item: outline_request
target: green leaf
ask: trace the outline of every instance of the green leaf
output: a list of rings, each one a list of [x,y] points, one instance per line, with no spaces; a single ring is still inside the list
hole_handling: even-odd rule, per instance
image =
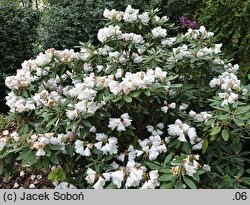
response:
[[[220,134],[221,128],[222,127],[216,126],[212,128],[212,133],[211,131],[210,135],[217,135],[219,132]]]
[[[59,164],[60,163],[58,157],[53,153],[52,152],[49,158],[50,161],[54,164]]]
[[[92,126],[92,125],[88,120],[84,120],[82,121],[85,126],[91,128]]]
[[[194,182],[190,179],[186,177],[183,177],[184,181],[188,187],[190,187],[192,189],[197,189],[197,188]]]
[[[58,118],[55,118],[51,120],[47,123],[46,127],[49,127],[56,122],[57,119],[58,121]]]
[[[175,185],[175,189],[183,189],[183,183],[181,182],[177,182]]]
[[[247,75],[247,76],[250,81],[250,74]]]
[[[247,107],[242,107],[238,109],[237,115],[243,114],[249,112],[250,108],[250,106],[245,106]]]
[[[124,96],[124,100],[129,103],[133,102],[132,101],[132,97],[128,96]]]
[[[205,153],[208,147],[208,140],[206,139],[204,139],[202,145],[202,153]]]
[[[160,187],[160,189],[169,189],[173,188],[176,182],[174,181],[170,181],[172,182],[167,182],[162,184]]]
[[[171,160],[173,155],[172,152],[171,153],[167,155],[164,161],[163,165],[164,169],[169,161],[170,163],[170,159]]]
[[[150,90],[145,90],[142,92],[144,92],[146,96],[150,96]]]
[[[223,129],[222,132],[222,137],[224,141],[228,141],[229,137],[229,133],[227,129]]]
[[[158,179],[160,182],[165,181],[176,181],[177,178],[178,177],[172,174],[163,174],[165,175],[161,175]]]
[[[116,189],[118,187],[113,183],[112,182],[105,188],[108,189]]]
[[[245,125],[243,120],[239,118],[236,118],[235,120],[235,124],[240,127]]]
[[[131,96],[135,98],[137,97],[141,94],[141,90],[137,90],[135,91],[130,93],[130,97]]]
[[[185,142],[183,145],[183,151],[187,154],[189,154],[191,149],[189,142]]]
[[[160,166],[150,162],[148,162],[146,163],[149,168],[155,170],[155,169],[158,170],[162,167]]]

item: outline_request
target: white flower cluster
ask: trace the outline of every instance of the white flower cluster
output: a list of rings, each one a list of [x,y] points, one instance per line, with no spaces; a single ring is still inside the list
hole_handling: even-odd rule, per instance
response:
[[[197,154],[195,155],[188,155],[183,161],[181,165],[177,165],[172,167],[172,171],[173,175],[187,175],[192,177],[197,171],[199,168],[203,168],[206,171],[210,171],[210,166],[205,164],[203,167],[196,161],[199,160],[200,156]],[[174,163],[174,160],[173,161]]]
[[[90,73],[89,77],[86,77],[83,83],[81,82],[76,82],[74,86],[67,91],[71,97],[75,98],[79,100],[76,104],[72,105],[73,104],[68,104],[69,109],[70,108],[74,107],[72,108],[74,109],[66,110],[66,114],[68,118],[72,120],[78,118],[79,118],[80,114],[91,113],[95,113],[97,109],[101,107],[103,105],[101,104],[97,104],[94,100],[95,97],[97,93],[98,92],[93,89],[94,85],[94,75]]]
[[[32,76],[30,71],[26,69],[19,69],[18,71],[17,69],[17,74],[15,76],[11,76],[7,77],[6,76],[5,83],[8,88],[12,90],[16,90],[27,87],[28,86],[38,78],[33,76]]]
[[[108,19],[111,20],[115,20],[119,21],[124,20],[124,22],[133,23],[137,21],[141,22],[142,24],[146,24],[148,23],[150,19],[148,11],[141,14],[139,14],[139,10],[137,9],[133,9],[131,5],[128,5],[125,11],[125,12],[114,10],[116,9],[108,10],[110,9],[105,9],[103,13],[103,16]]]
[[[190,57],[191,56],[191,52],[188,50],[188,46],[185,44],[181,46],[176,48],[173,48],[173,56],[169,58],[169,61],[178,62],[176,61],[181,60],[186,57]]]
[[[67,182],[62,182],[58,183],[54,183],[55,187],[55,189],[75,189],[77,188],[73,185]]]
[[[62,100],[58,93],[55,90],[50,93],[46,90],[45,91],[44,85],[45,85],[53,89],[58,89],[57,84],[59,80],[58,75],[55,82],[51,79],[44,83],[39,87],[42,88],[43,86],[43,90],[39,93],[36,93],[28,98],[24,98],[21,96],[17,96],[14,91],[28,88],[32,84],[36,82],[41,80],[42,76],[48,75],[51,67],[47,65],[50,63],[54,60],[54,61],[61,62],[69,61],[73,59],[81,59],[82,53],[77,53],[72,50],[66,49],[62,51],[57,51],[54,49],[49,49],[44,53],[40,53],[35,60],[30,60],[22,62],[22,69],[18,70],[16,75],[7,77],[5,81],[6,86],[12,90],[6,98],[7,102],[6,104],[10,107],[10,112],[17,112],[21,113],[36,109],[35,104],[40,105],[42,104],[48,106],[53,106],[59,103],[60,100]],[[61,78],[65,78],[69,74],[66,74]]]
[[[47,90],[43,90],[39,93],[36,93],[33,98],[33,100],[36,104],[38,106],[42,105],[50,107],[59,104],[60,100],[61,100],[61,96],[55,91],[52,91],[50,94]]]
[[[146,127],[148,132],[150,132],[152,136],[154,136],[159,135],[159,136],[163,134],[163,131],[162,131],[164,128],[164,124],[163,123],[159,123],[156,125],[156,129],[155,127],[151,125],[147,125]]]
[[[109,27],[105,27],[99,30],[97,36],[99,41],[103,43],[108,40],[108,38],[116,36],[118,36],[122,33],[119,26],[114,26],[110,25]]]
[[[235,93],[236,92],[241,90],[240,83],[240,79],[239,81],[237,77],[234,73],[232,73],[237,71],[238,67],[239,66],[230,66],[228,70],[224,72],[216,78],[213,78],[210,82],[209,84],[211,88],[218,87],[225,92],[218,93],[218,96],[222,99],[222,103],[221,106],[222,106],[233,103],[239,99],[239,94]],[[233,72],[230,72],[232,69]]]
[[[164,101],[164,105],[165,106],[161,107],[161,111],[164,111],[162,112],[167,113],[169,109],[175,109],[176,107],[176,103],[169,103],[166,101]]]
[[[126,22],[132,23],[136,21],[137,21],[138,17],[139,11],[138,9],[134,9],[130,6],[132,5],[128,5],[125,11],[123,16],[123,20]]]
[[[132,121],[129,116],[128,113],[125,113],[121,115],[120,118],[111,118],[109,119],[109,123],[108,127],[112,129],[110,130],[115,130],[115,128],[118,132],[125,131],[126,131],[126,127],[130,126]]]
[[[199,51],[198,49],[197,56],[197,57],[201,57],[206,55],[217,54],[221,52],[221,50],[222,44],[214,44],[214,46],[210,48],[205,47],[200,49]]]
[[[191,144],[193,145],[192,148],[193,149],[201,149],[202,145],[202,141],[201,138],[198,137],[196,131],[194,127],[190,127],[187,123],[182,123],[182,121],[178,119],[175,122],[175,124],[168,125],[168,134],[171,136],[178,136],[178,140],[182,142],[187,142],[186,136],[188,136]]]
[[[150,136],[149,139],[139,140],[139,143],[143,151],[144,152],[146,153],[151,161],[156,159],[157,158],[159,154],[168,152],[167,151],[167,148],[164,141],[163,141],[159,135],[154,135],[156,136]]]
[[[75,143],[75,152],[83,156],[91,156],[91,149],[92,149],[94,145],[91,143],[85,142],[80,140],[76,140]]]
[[[132,91],[140,89],[144,89],[150,86],[154,83],[155,83],[157,79],[164,80],[165,77],[166,79],[167,72],[158,67],[156,67],[155,70],[149,69],[146,73],[141,71],[136,73],[134,73],[126,72],[124,78],[122,78],[121,82],[117,81],[113,79],[113,75],[100,77],[96,76],[95,80],[98,87],[109,87],[110,91],[114,94],[116,95],[121,94],[123,93],[127,95],[128,94]]]
[[[206,39],[210,38],[214,36],[214,33],[213,32],[209,32],[205,30],[207,29],[203,26],[202,26],[198,29],[192,30],[194,29],[189,28],[186,34],[185,33],[185,37],[191,38],[197,40],[195,39],[201,38]]]
[[[125,41],[129,41],[133,43],[134,44],[143,44],[145,42],[142,36],[140,35],[139,35],[132,33],[124,33],[122,34],[121,34],[120,38]]]
[[[165,38],[161,40],[161,44],[164,46],[172,47],[176,41],[177,38],[175,37],[171,37],[169,38]]]
[[[96,139],[98,142],[93,145],[99,150],[102,151],[103,155],[108,155],[117,154],[118,150],[117,142],[118,142],[117,138],[113,137],[108,137],[106,134],[102,133],[97,133],[96,135]]]
[[[153,29],[152,32],[154,38],[165,38],[167,35],[167,30],[160,27],[157,27]]]
[[[209,114],[209,113],[205,111],[198,113],[194,112],[196,111],[191,110],[189,113],[189,116],[200,122],[204,122],[206,123],[212,116],[212,114]]]
[[[138,163],[132,162],[128,162],[126,167],[120,167],[118,166],[116,171],[111,171],[100,174],[90,168],[88,168],[87,173],[86,180],[88,184],[93,184],[93,188],[96,189],[101,189],[105,186],[106,182],[112,181],[115,186],[116,184],[117,188],[121,188],[124,182],[125,188],[135,187],[139,187],[141,184],[141,189],[153,189],[160,185],[160,184],[157,179],[159,177],[158,172],[158,170],[154,170],[150,171],[147,174],[147,168]]]
[[[31,149],[35,149],[37,150],[36,155],[37,157],[44,156],[45,156],[46,153],[44,149],[46,145],[50,144],[53,145],[57,144],[62,146],[61,149],[64,153],[65,151],[65,144],[67,141],[69,137],[69,135],[67,134],[59,134],[55,137],[54,138],[54,133],[47,133],[43,134],[33,134],[29,140],[28,138],[28,141],[31,145]]]
[[[17,96],[14,92],[10,92],[10,94],[9,92],[7,97],[6,95],[6,103],[10,108],[10,112],[18,112],[20,113],[36,109],[34,102],[32,99],[28,98],[27,99],[20,96]]]
[[[113,19],[120,21],[122,20],[124,13],[120,11],[114,10],[116,9],[108,10],[110,9],[105,9],[103,13],[103,16],[108,19],[111,20],[115,20]]]

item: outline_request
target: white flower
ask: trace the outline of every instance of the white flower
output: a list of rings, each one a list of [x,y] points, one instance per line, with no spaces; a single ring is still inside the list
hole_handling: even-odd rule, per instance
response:
[[[217,54],[221,52],[222,43],[220,44],[215,44],[213,50],[215,54]]]
[[[29,187],[29,189],[33,189],[37,187],[33,184],[30,184]]]
[[[182,103],[179,108],[180,111],[186,110],[188,108],[188,104]]]
[[[172,37],[170,38],[162,39],[161,42],[162,45],[165,46],[172,47],[176,41],[176,37]]]
[[[20,171],[20,172],[19,176],[22,177],[26,174],[25,173],[24,171]]]
[[[6,145],[7,140],[6,137],[2,137],[4,138],[0,138],[0,151],[2,151]]]
[[[41,156],[45,156],[46,153],[45,152],[43,148],[39,148],[36,153],[37,158],[38,157]]]
[[[111,154],[109,155],[116,154],[118,151],[117,147],[118,149],[117,142],[118,142],[117,138],[113,137],[110,137],[110,138],[106,135],[102,133],[97,133],[96,135],[96,139],[100,142],[95,143],[94,145],[98,150],[102,151],[104,155]]]
[[[113,183],[118,187],[116,188],[121,188],[123,180],[124,180],[124,171],[122,170],[118,170],[114,172],[111,172],[110,174],[110,178],[111,178]]]
[[[148,12],[145,12],[140,15],[138,15],[138,17],[140,20],[142,24],[147,24],[148,23],[150,19],[149,14]]]
[[[83,156],[90,156],[91,154],[90,148],[88,146],[84,149],[83,141],[79,140],[76,140],[75,145],[75,152]]]
[[[108,40],[108,38],[115,36],[117,36],[121,34],[121,31],[119,26],[111,26],[111,25],[108,27],[106,27],[99,30],[97,36],[98,36],[98,40],[103,43]]]
[[[148,154],[149,158],[149,160],[155,160],[158,156],[160,153],[164,153],[167,152],[167,148],[163,140],[162,141],[159,135],[154,135],[156,136],[150,136],[149,139],[139,140],[139,143],[142,148],[143,151]]]
[[[123,16],[123,12],[117,11],[115,9],[109,10],[110,9],[105,9],[103,13],[103,16],[108,19],[112,20],[115,19],[119,21],[121,21]]]
[[[130,41],[135,44],[143,44],[145,42],[142,36],[137,34],[131,33],[123,33],[125,34],[121,34],[120,38],[124,41]]]
[[[133,168],[131,168],[130,171],[129,176],[127,178],[125,185],[126,188],[131,187],[135,187],[139,186],[140,183],[143,177],[144,171],[142,169],[135,167]]]
[[[158,170],[152,170],[154,171],[150,171],[149,174],[149,180],[144,183],[141,188],[142,189],[154,189],[161,184],[159,182],[157,179],[159,177]]]
[[[16,181],[13,187],[14,188],[18,188],[20,186]]]
[[[162,27],[157,27],[153,29],[152,32],[152,33],[155,38],[162,38],[166,37],[167,33],[167,30],[165,29],[160,28]]]
[[[63,182],[59,183],[59,184],[55,186],[55,189],[75,189],[77,188],[73,185],[67,182]]]
[[[126,22],[132,23],[136,21],[138,17],[139,10],[138,9],[134,9],[130,6],[132,5],[128,5],[125,11],[123,16],[123,20]]]
[[[88,168],[87,171],[87,176],[85,177],[85,181],[86,180],[88,184],[93,184],[96,178],[96,172],[90,168]]]
[[[66,110],[66,116],[71,120],[78,118],[79,115],[77,109],[73,109],[75,110]]]
[[[109,119],[109,123],[108,127],[112,129],[112,130],[117,129],[118,132],[122,131],[126,131],[126,127],[130,126],[132,121],[129,116],[128,113],[124,113],[120,118],[111,118]]]
[[[97,127],[93,126],[89,129],[89,132],[95,133],[96,132],[96,128]]]
[[[96,189],[103,189],[103,187],[105,184],[105,179],[104,179],[101,177],[99,177],[98,181],[94,184],[93,188]]]
[[[5,136],[7,136],[9,133],[9,131],[7,130],[5,130],[1,133]]]
[[[175,124],[169,125],[168,126],[168,134],[171,136],[178,136],[178,140],[184,142],[185,142],[188,140],[184,137],[187,135],[189,136],[190,142],[191,144],[195,144],[196,140],[197,142],[198,137],[197,137],[195,128],[191,127],[190,126],[186,124],[181,122],[181,120],[177,119],[175,122]]]
[[[117,69],[115,76],[116,80],[117,79],[121,78],[124,72],[124,70],[122,69]]]
[[[35,63],[38,67],[42,67],[48,64],[52,60],[52,56],[54,56],[50,53],[40,53],[37,57],[34,62],[35,62]]]
[[[168,113],[166,112],[170,109],[175,109],[176,107],[176,103],[171,103],[169,104],[168,102],[164,101],[164,105],[165,106],[161,107],[161,109],[164,113]]]

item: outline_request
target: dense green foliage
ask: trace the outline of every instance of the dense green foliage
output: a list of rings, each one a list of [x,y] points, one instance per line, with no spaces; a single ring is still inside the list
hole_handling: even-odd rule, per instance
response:
[[[21,63],[26,59],[28,59],[33,56],[33,47],[35,42],[37,38],[36,33],[37,35],[36,29],[38,25],[38,16],[36,12],[28,8],[24,7],[20,7],[12,1],[7,1],[5,0],[0,2],[0,60],[0,66],[1,72],[10,72],[20,67]]]

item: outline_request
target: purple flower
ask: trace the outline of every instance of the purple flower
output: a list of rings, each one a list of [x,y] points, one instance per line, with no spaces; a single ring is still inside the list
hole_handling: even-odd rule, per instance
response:
[[[189,18],[184,17],[181,17],[180,16],[179,21],[182,26],[194,29],[198,28],[198,23],[196,21],[188,19]]]

